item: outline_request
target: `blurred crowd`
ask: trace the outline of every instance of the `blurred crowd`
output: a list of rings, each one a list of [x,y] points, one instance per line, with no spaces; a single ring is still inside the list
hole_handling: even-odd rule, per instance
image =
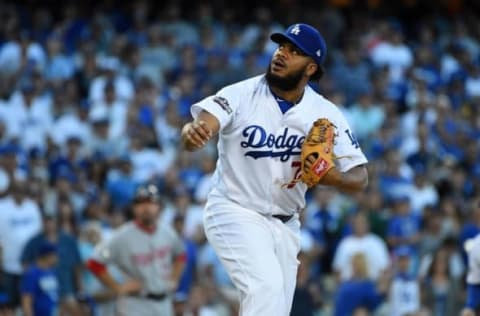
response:
[[[348,0],[301,8],[299,1],[279,1],[286,14],[278,17],[272,7],[244,7],[244,11],[223,7],[216,2],[200,2],[187,11],[177,2],[160,5],[140,0],[118,9],[109,1],[100,1],[94,6],[78,3],[55,3],[56,7],[0,3],[0,231],[0,314],[10,315],[7,306],[18,303],[28,267],[42,252],[41,239],[57,243],[59,260],[55,268],[60,287],[58,305],[62,315],[113,315],[112,298],[83,265],[99,241],[108,239],[114,229],[130,218],[130,203],[137,185],[147,182],[155,183],[163,192],[161,224],[172,225],[183,238],[187,249],[187,266],[175,297],[177,315],[236,315],[236,295],[228,276],[203,235],[202,208],[208,193],[216,159],[215,143],[194,154],[185,152],[179,145],[179,129],[190,117],[190,105],[230,83],[264,72],[276,47],[268,35],[298,21],[314,24],[327,39],[328,53],[325,77],[311,86],[342,108],[354,131],[352,143],[360,145],[369,159],[370,184],[366,192],[351,196],[321,186],[308,193],[307,209],[302,213],[302,252],[292,315],[455,315],[465,302],[466,243],[480,231],[480,17],[467,7],[459,8],[462,1],[449,1],[449,7],[406,20],[374,9],[383,1],[368,1],[374,7],[351,8]],[[111,266],[120,280],[122,273]]]

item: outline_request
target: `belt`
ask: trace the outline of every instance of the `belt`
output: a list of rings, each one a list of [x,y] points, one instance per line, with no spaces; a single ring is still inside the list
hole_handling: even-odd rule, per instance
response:
[[[271,216],[280,220],[284,223],[285,223],[292,219],[294,215],[273,215]]]
[[[147,294],[131,295],[133,297],[147,299],[159,301],[161,301],[167,298],[168,294],[166,293],[145,293]]]

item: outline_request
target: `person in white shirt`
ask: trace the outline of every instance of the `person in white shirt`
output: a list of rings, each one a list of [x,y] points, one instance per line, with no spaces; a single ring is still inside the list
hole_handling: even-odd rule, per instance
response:
[[[75,111],[71,113],[66,113],[62,115],[53,122],[52,127],[49,132],[49,137],[53,140],[55,144],[61,147],[65,146],[68,139],[74,137],[81,139],[82,143],[87,144],[91,143],[92,133],[92,129],[90,125],[88,114],[92,104],[88,100],[84,100],[75,106]]]
[[[110,139],[118,139],[124,137],[125,130],[126,126],[128,108],[127,103],[117,98],[117,92],[113,81],[107,81],[104,87],[104,95],[102,100],[97,101],[92,104],[92,108],[90,110],[90,116],[92,116],[94,112],[105,112],[107,117],[109,121],[109,135],[108,135]]]
[[[426,174],[424,170],[417,168],[414,177],[414,183],[409,189],[407,194],[410,200],[411,205],[413,214],[418,216],[422,216],[424,208],[428,206],[434,206],[438,204],[439,198],[438,193],[434,185],[430,182],[429,182]]]
[[[480,234],[471,240],[466,243],[465,248],[468,254],[468,272],[466,282],[467,280],[467,298],[466,305],[462,312],[461,316],[474,316],[480,314]],[[480,201],[476,203],[480,203]]]
[[[374,49],[370,52],[370,56],[375,66],[380,67],[385,66],[389,66],[389,75],[391,81],[396,82],[403,80],[406,70],[413,64],[413,54],[411,50],[404,42],[404,37],[400,25],[392,24],[390,27],[389,32],[385,40],[373,48]]]
[[[120,61],[115,57],[105,57],[98,60],[98,63],[104,74],[93,79],[89,88],[89,99],[93,102],[101,101],[104,97],[105,86],[108,81],[113,81],[115,87],[115,91],[118,93],[117,98],[123,101],[128,102],[133,99],[135,93],[133,84],[130,79],[118,73],[121,66]]]
[[[240,294],[240,316],[284,316],[290,313],[295,287],[300,247],[300,228],[299,213],[305,208],[307,185],[300,180],[302,165],[300,158],[303,141],[316,120],[326,118],[332,121],[338,130],[333,150],[337,157],[346,157],[335,161],[336,167],[330,170],[319,183],[353,193],[364,189],[369,179],[365,165],[367,161],[342,112],[331,102],[317,93],[308,85],[309,81],[320,79],[323,73],[323,64],[326,54],[326,44],[318,30],[307,24],[299,23],[290,26],[284,33],[274,33],[269,37],[277,46],[265,74],[244,80],[228,86],[191,106],[192,121],[185,124],[182,130],[182,143],[187,150],[194,151],[204,147],[214,136],[218,135],[218,159],[212,187],[205,207],[203,221],[206,235],[226,269]]]
[[[38,43],[31,40],[29,35],[25,31],[21,34],[16,34],[16,30],[8,30],[9,27],[7,22],[7,29],[4,34],[11,37],[0,49],[0,72],[6,74],[14,74],[21,70],[27,62],[33,63],[36,68],[41,70],[45,67],[46,59],[46,53],[42,46]]]
[[[176,149],[172,147],[163,148],[162,151],[152,148],[146,146],[145,141],[138,135],[132,135],[130,141],[130,153],[133,169],[133,173],[132,177],[137,181],[142,182],[146,182],[157,176],[161,176],[165,174],[174,163],[176,156]]]
[[[40,210],[36,202],[27,197],[25,191],[28,184],[17,181],[13,181],[10,187],[10,194],[0,201],[0,245],[3,256],[3,260],[1,268],[5,278],[4,281],[7,286],[7,290],[10,297],[10,304],[15,308],[19,302],[19,291],[18,287],[23,268],[21,262],[21,254],[24,247],[28,241],[42,229],[42,220]]]
[[[31,81],[21,82],[20,90],[13,93],[8,103],[8,108],[6,109],[8,129],[8,134],[12,137],[18,138],[21,146],[25,149],[29,149],[35,147],[46,148],[46,141],[49,130],[52,124],[52,111],[51,100],[36,94],[34,86]]]
[[[373,280],[377,280],[390,264],[390,260],[386,243],[378,236],[370,232],[369,225],[366,216],[362,213],[357,213],[353,218],[353,234],[345,237],[341,240],[334,255],[333,264],[333,268],[340,280],[347,280],[352,276],[351,263],[351,257],[357,253],[361,253],[365,255],[367,262],[369,277]]]
[[[412,254],[410,248],[406,246],[401,246],[394,250],[395,265],[395,274],[390,286],[389,301],[389,309],[390,311],[388,315],[395,316],[413,315],[420,310],[420,290],[418,280],[408,272],[411,270],[411,262],[410,258]]]

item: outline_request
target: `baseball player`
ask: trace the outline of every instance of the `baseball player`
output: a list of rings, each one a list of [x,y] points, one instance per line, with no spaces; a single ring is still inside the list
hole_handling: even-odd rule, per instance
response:
[[[159,195],[157,189],[153,184],[139,186],[135,194],[135,198],[133,203],[134,221],[129,222],[120,227],[108,241],[99,245],[95,250],[93,257],[87,262],[87,266],[103,284],[115,292],[119,297],[117,304],[118,315],[135,315],[142,316],[173,315],[173,311],[171,295],[175,290],[184,267],[185,255],[183,242],[171,227],[156,226],[159,210]],[[118,284],[110,274],[105,266],[112,262],[121,269],[129,280],[122,284]]]
[[[467,300],[466,305],[461,315],[464,316],[472,316],[479,315],[480,311],[480,234],[473,239],[467,242],[465,246],[466,250],[468,254],[468,263],[467,286]]]
[[[213,180],[213,188],[209,194],[204,213],[204,226],[206,235],[240,293],[240,314],[248,316],[279,316],[288,315],[291,308],[295,286],[298,262],[297,257],[300,248],[299,229],[299,212],[304,209],[307,186],[301,181],[302,171],[301,151],[306,136],[315,121],[320,118],[328,118],[337,127],[333,150],[336,157],[335,166],[324,175],[320,182],[324,185],[331,185],[347,192],[358,192],[366,186],[368,179],[365,165],[367,161],[342,114],[336,106],[313,90],[307,83],[312,80],[318,80],[323,72],[322,64],[326,53],[326,45],[319,31],[307,24],[294,24],[283,33],[271,34],[271,40],[279,44],[265,74],[248,79],[223,88],[218,93],[192,105],[191,112],[194,119],[182,128],[182,141],[185,148],[191,151],[201,149],[213,136],[218,135],[218,159]],[[309,169],[312,165],[309,159],[304,166]]]

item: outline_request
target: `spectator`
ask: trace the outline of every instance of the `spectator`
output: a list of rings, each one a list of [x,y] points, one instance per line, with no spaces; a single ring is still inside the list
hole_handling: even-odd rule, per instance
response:
[[[104,88],[103,98],[93,103],[92,107],[90,110],[90,116],[94,115],[94,112],[104,113],[109,122],[109,128],[108,135],[109,139],[117,140],[123,136],[125,132],[126,128],[128,104],[122,100],[117,97],[118,93],[115,89],[114,81],[106,81]]]
[[[148,181],[163,176],[168,169],[173,163],[176,156],[175,149],[170,147],[165,148],[160,152],[156,149],[147,147],[145,140],[138,135],[132,135],[130,142],[130,157],[132,161],[133,170],[133,174],[132,176],[135,181],[142,182]]]
[[[410,190],[411,190],[413,173],[410,167],[403,160],[399,152],[395,149],[392,148],[387,150],[384,154],[385,163],[383,169],[379,175],[379,188],[382,193],[384,199],[388,200],[392,199],[396,199],[407,195]]]
[[[370,56],[375,66],[379,67],[388,66],[390,73],[390,80],[394,82],[400,81],[404,79],[404,75],[406,71],[413,63],[413,55],[410,47],[405,44],[404,32],[401,25],[398,23],[394,22],[389,25],[388,31],[384,39],[370,51]]]
[[[120,210],[125,210],[133,199],[135,191],[139,183],[132,178],[132,163],[129,156],[124,155],[118,158],[116,166],[115,165],[108,171],[105,185],[106,189],[110,196],[112,201],[113,207]]]
[[[179,282],[179,285],[176,291],[175,296],[176,303],[183,302],[187,300],[190,294],[191,289],[195,281],[196,270],[197,262],[197,254],[198,250],[195,241],[187,237],[183,237],[183,241],[185,245],[186,257],[185,267],[182,275]],[[184,236],[183,232],[185,217],[183,214],[176,214],[173,222],[173,226],[175,230],[179,236]]]
[[[390,247],[396,247],[404,245],[410,247],[414,262],[412,266],[414,270],[417,268],[418,260],[418,244],[420,240],[420,225],[419,218],[411,212],[410,202],[409,198],[405,196],[401,196],[393,201],[393,215],[390,220],[388,226],[387,240]]]
[[[464,275],[465,271],[465,265],[461,257],[460,251],[457,247],[457,242],[455,237],[451,236],[448,236],[441,240],[438,246],[421,258],[420,265],[418,273],[419,278],[423,280],[427,279],[429,272],[433,269],[432,265],[438,252],[444,252],[445,254],[446,262],[443,263],[446,265],[447,272],[451,279],[458,282]]]
[[[374,133],[377,133],[380,128],[383,124],[385,119],[385,113],[381,105],[375,103],[372,97],[372,92],[368,90],[359,94],[356,100],[348,110],[348,116],[352,125],[353,132],[360,142],[368,143]]]
[[[19,90],[11,95],[6,113],[9,117],[8,134],[12,137],[18,138],[19,142],[23,149],[30,149],[35,146],[46,150],[46,138],[52,123],[52,109],[51,100],[38,94],[30,78],[26,78],[20,84]]]
[[[92,133],[90,124],[88,120],[88,114],[91,106],[90,101],[84,100],[74,106],[73,112],[67,112],[61,115],[54,120],[49,136],[57,146],[64,147],[68,139],[75,138],[79,138],[82,143],[88,144],[91,140],[91,133]]]
[[[3,259],[1,272],[6,292],[9,298],[8,305],[14,308],[18,307],[20,302],[19,292],[20,278],[23,271],[21,260],[21,254],[22,250],[29,240],[42,229],[42,224],[40,211],[38,205],[26,195],[26,183],[17,181],[13,181],[10,187],[9,193],[5,199],[0,200],[0,243]]]
[[[359,43],[354,40],[348,40],[343,51],[345,53],[337,59],[331,70],[332,76],[337,88],[341,90],[345,94],[347,106],[352,104],[360,95],[372,89],[370,79],[370,74],[371,70],[362,53],[362,51]]]
[[[47,48],[48,60],[46,65],[45,74],[46,79],[53,81],[61,82],[63,80],[68,79],[72,77],[75,71],[74,64],[70,58],[64,54],[63,49],[63,42],[58,34],[52,34],[47,40],[46,46]]]
[[[55,245],[45,241],[37,249],[35,262],[24,272],[21,282],[21,293],[22,309],[25,316],[52,316],[57,315],[57,311],[59,298],[59,281],[55,272],[54,267],[58,259],[57,250]]]
[[[24,69],[27,65],[31,67],[36,67],[40,69],[44,67],[46,58],[44,48],[38,43],[32,40],[31,36],[24,29],[23,31],[19,29],[19,25],[11,19],[6,24],[6,33],[8,37],[6,43],[0,48],[0,68],[2,69],[2,73],[13,74],[17,73]]]
[[[425,301],[426,305],[431,308],[433,316],[450,315],[455,314],[455,311],[459,310],[458,292],[460,288],[459,279],[454,277],[449,268],[451,261],[448,253],[445,249],[441,249],[435,253],[432,262],[425,278],[422,283],[424,289]]]
[[[385,298],[388,286],[388,283],[386,279],[380,282],[378,288],[373,281],[370,280],[368,276],[368,264],[365,255],[361,253],[356,253],[351,258],[351,268],[352,274],[350,279],[341,282],[336,292],[335,299],[334,316],[346,316],[351,315],[355,312],[360,313],[359,309],[366,309],[370,312],[373,312]]]
[[[53,245],[57,248],[58,259],[54,267],[59,283],[59,301],[62,311],[75,315],[79,315],[79,307],[76,298],[77,291],[81,291],[81,261],[80,254],[78,249],[76,237],[59,229],[59,223],[56,216],[46,215],[43,219],[43,231],[31,238],[25,246],[21,258],[23,266],[28,267],[35,263],[35,256],[44,243],[49,243]]]
[[[389,315],[396,316],[413,315],[420,311],[421,298],[420,287],[418,281],[411,272],[410,262],[411,252],[410,248],[405,246],[401,246],[395,249],[394,254],[396,266],[395,269],[395,275],[390,286],[389,301]]]
[[[390,262],[387,247],[384,241],[377,236],[371,233],[366,216],[362,213],[358,213],[352,218],[353,235],[347,236],[341,240],[336,251],[333,262],[333,267],[335,272],[340,280],[348,280],[353,276],[352,266],[352,257],[357,254],[362,254],[365,258],[361,259],[366,261],[367,276],[373,280],[377,280],[387,269]]]
[[[89,90],[89,100],[93,102],[101,101],[104,97],[105,87],[108,81],[113,81],[115,91],[119,92],[117,98],[122,101],[128,102],[134,98],[134,88],[130,79],[118,73],[120,66],[120,62],[118,58],[110,56],[98,59],[97,61],[99,66],[103,73],[92,80]]]
[[[90,150],[93,154],[108,160],[113,160],[126,153],[129,144],[129,140],[124,138],[112,138],[109,134],[112,128],[108,114],[108,110],[104,107],[96,107],[89,113],[89,120],[92,132],[89,144],[90,146]]]
[[[425,207],[429,206],[431,207],[436,206],[439,201],[438,193],[436,189],[433,184],[428,182],[427,177],[424,171],[417,169],[414,178],[414,182],[409,193],[408,194],[411,205],[413,215],[421,217],[423,215],[423,211]]]

